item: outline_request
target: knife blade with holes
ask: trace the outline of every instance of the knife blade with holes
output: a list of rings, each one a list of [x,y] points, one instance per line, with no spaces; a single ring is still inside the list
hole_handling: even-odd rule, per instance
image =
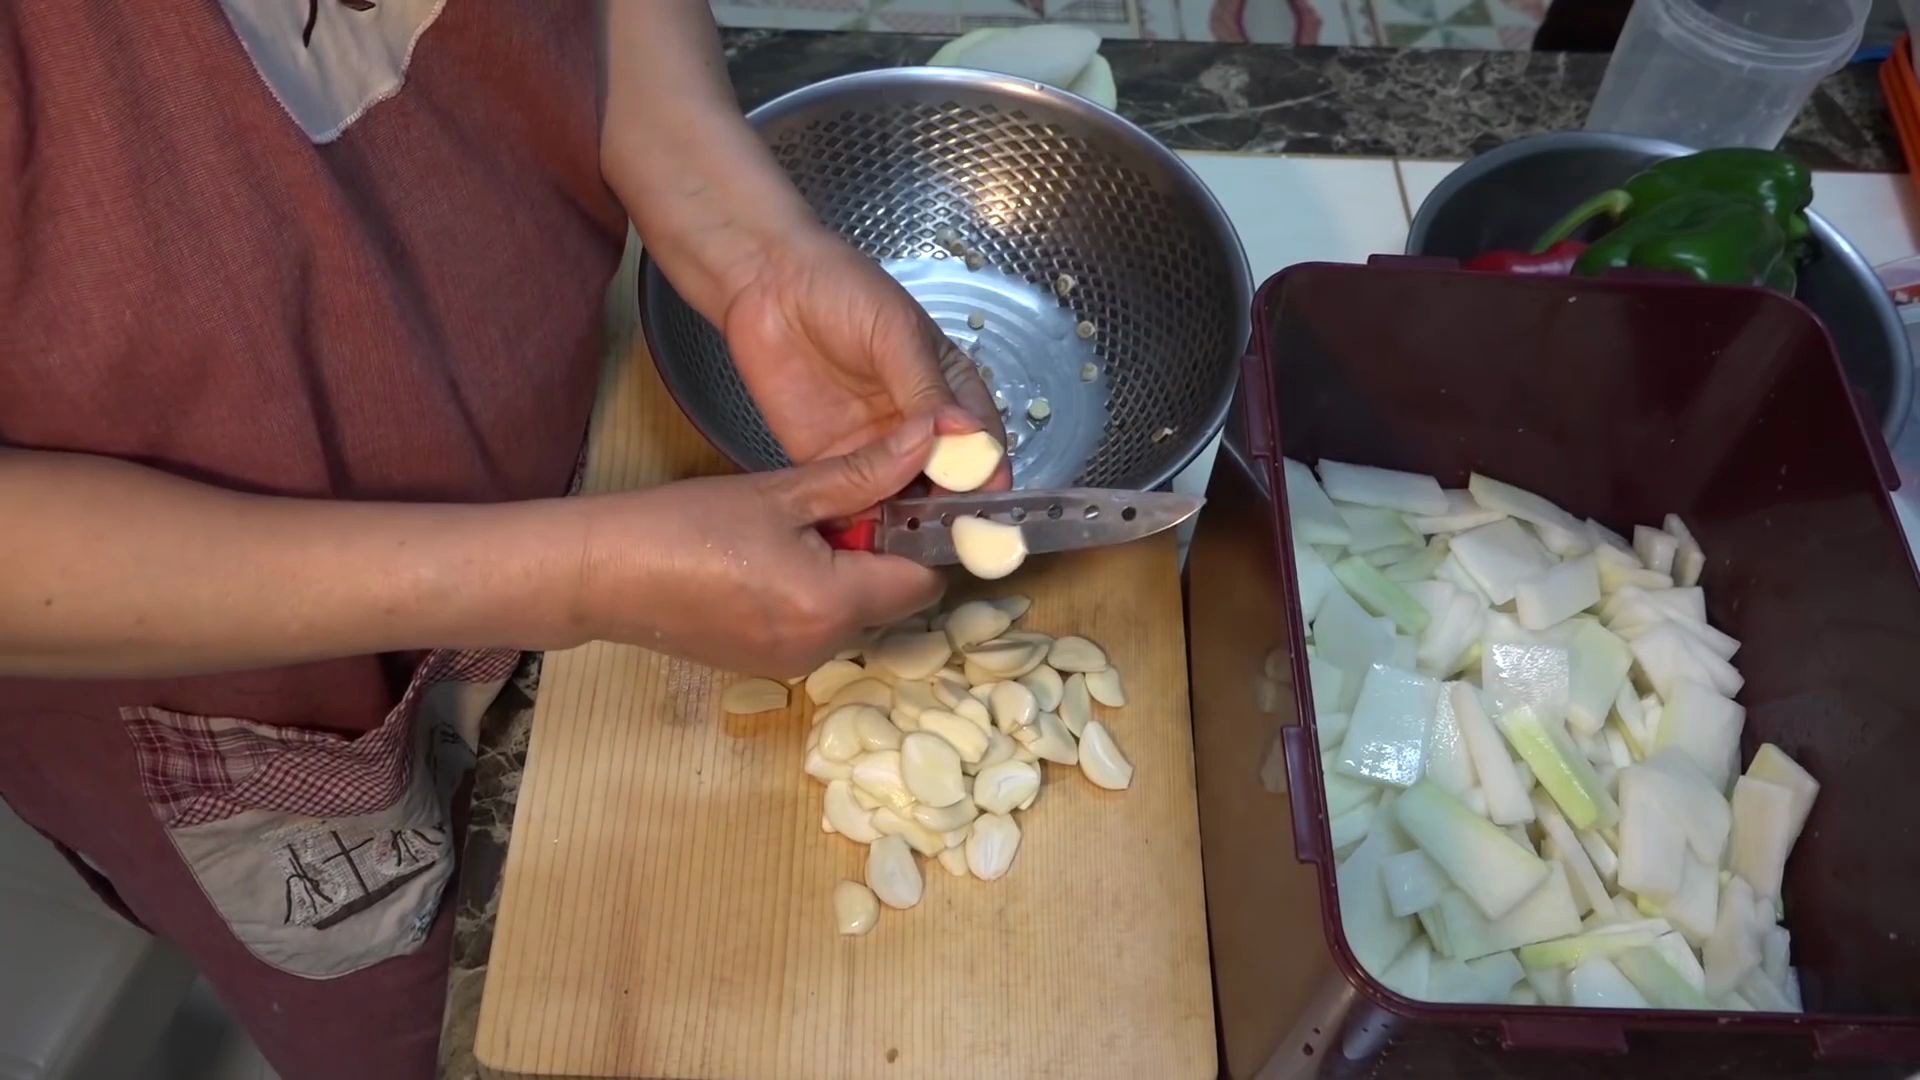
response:
[[[981,493],[898,500],[882,504],[877,518],[858,520],[843,528],[820,530],[833,548],[898,555],[931,567],[958,563],[950,526],[960,516],[978,516],[1021,527],[1030,553],[1061,552],[1128,542],[1175,527],[1195,515],[1205,501],[1201,497],[1167,493],[1088,488]]]

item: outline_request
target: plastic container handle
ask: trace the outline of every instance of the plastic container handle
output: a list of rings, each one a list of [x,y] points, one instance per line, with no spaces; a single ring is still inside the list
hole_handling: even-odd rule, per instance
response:
[[[1277,452],[1270,404],[1271,392],[1265,365],[1256,353],[1249,353],[1241,359],[1241,384],[1240,388],[1242,419],[1245,426],[1248,453],[1257,462],[1270,466]]]
[[[1304,725],[1294,724],[1283,727],[1280,732],[1285,757],[1296,859],[1301,863],[1318,864],[1326,861],[1322,830],[1315,809],[1315,782],[1310,773],[1313,746]]]

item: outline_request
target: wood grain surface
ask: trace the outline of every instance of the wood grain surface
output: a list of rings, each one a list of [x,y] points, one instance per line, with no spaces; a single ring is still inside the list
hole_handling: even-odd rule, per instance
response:
[[[908,912],[886,911],[870,936],[848,939],[835,934],[829,896],[836,880],[861,877],[865,848],[820,831],[822,789],[799,772],[808,708],[801,693],[785,715],[725,718],[716,700],[731,676],[630,647],[599,643],[547,656],[509,853],[475,1051],[489,1075],[676,1078],[1211,1077],[1217,1070],[1179,583],[1170,535],[1116,549],[1035,560],[1009,583],[956,583],[955,597],[1023,592],[1035,601],[1024,628],[1089,635],[1108,649],[1128,684],[1129,707],[1099,711],[1137,767],[1131,791],[1097,790],[1074,770],[1050,765],[1038,803],[1018,818],[1024,837],[1011,873],[996,883],[954,878],[924,859],[925,899]],[[667,397],[641,347],[620,324],[593,424],[585,486],[594,492],[639,487],[724,468]]]

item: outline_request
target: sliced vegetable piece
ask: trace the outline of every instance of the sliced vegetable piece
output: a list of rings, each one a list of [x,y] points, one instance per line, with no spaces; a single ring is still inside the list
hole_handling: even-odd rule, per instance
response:
[[[1641,1009],[1650,1007],[1650,1003],[1613,963],[1604,957],[1590,956],[1573,968],[1568,977],[1568,1003],[1575,1007],[1600,1008],[1628,1008]]]
[[[1523,707],[1502,713],[1499,723],[1508,740],[1575,829],[1607,828],[1619,820],[1619,808],[1586,757],[1569,742],[1563,729],[1551,721],[1543,721],[1532,707]]]
[[[1470,477],[1469,490],[1480,506],[1499,511],[1536,525],[1550,526],[1570,534],[1585,534],[1584,524],[1550,501],[1534,493],[1474,472]]]
[[[1477,689],[1466,683],[1457,682],[1447,684],[1455,719],[1471,756],[1487,807],[1487,816],[1495,824],[1504,825],[1532,821],[1533,809],[1514,763],[1508,754],[1504,740],[1487,716]]]
[[[1436,480],[1426,475],[1322,459],[1317,466],[1323,489],[1330,498],[1336,501],[1393,510],[1408,514],[1438,515],[1449,511],[1449,501]]]
[[[1435,904],[1450,887],[1445,876],[1423,851],[1414,850],[1394,854],[1385,859],[1382,866],[1382,876],[1392,912],[1397,916],[1413,915]]]
[[[1351,532],[1328,498],[1311,468],[1305,464],[1292,459],[1284,459],[1283,476],[1292,534],[1296,540],[1311,544],[1346,546],[1351,538]]]
[[[1650,946],[1644,946],[1615,955],[1611,961],[1620,973],[1626,977],[1654,1007],[1665,1009],[1706,1009],[1712,1007],[1705,995],[1672,966],[1661,952]]]
[[[1466,960],[1578,933],[1582,926],[1563,867],[1553,862],[1545,879],[1502,917],[1488,920],[1472,901],[1460,892],[1449,891],[1439,902],[1455,958]]]
[[[1797,838],[1794,795],[1791,789],[1748,775],[1735,780],[1731,802],[1732,821],[1729,868],[1748,882],[1757,896],[1770,899],[1779,896],[1786,860]]]
[[[1706,562],[1703,551],[1691,532],[1678,515],[1669,513],[1664,520],[1664,531],[1675,538],[1678,542],[1673,574],[1677,583],[1682,586],[1691,586],[1697,584],[1704,570]]]
[[[1590,735],[1600,732],[1610,711],[1626,684],[1633,656],[1626,643],[1593,619],[1575,619],[1565,641],[1569,656],[1568,724],[1571,729]]]
[[[1390,547],[1423,544],[1422,538],[1411,530],[1397,512],[1378,508],[1357,506],[1335,503],[1335,510],[1348,529],[1351,536],[1346,545],[1352,552],[1361,554]]]
[[[1820,789],[1819,783],[1802,767],[1775,744],[1766,743],[1759,748],[1747,770],[1748,776],[1788,788],[1793,794],[1793,812],[1790,823],[1792,835],[1799,836]]]
[[[1436,680],[1414,673],[1377,665],[1368,669],[1335,764],[1343,772],[1378,783],[1404,787],[1412,784],[1424,774],[1427,736],[1433,721],[1441,686]]]
[[[1451,539],[1450,558],[1458,562],[1494,604],[1504,604],[1514,599],[1518,584],[1541,573],[1553,565],[1553,556],[1514,520],[1505,519],[1459,534]]]
[[[1365,673],[1373,664],[1389,662],[1395,647],[1393,631],[1375,621],[1342,588],[1330,591],[1312,628],[1317,652],[1324,661],[1342,670],[1344,679],[1338,709],[1346,712],[1357,699]]]
[[[1563,562],[1517,584],[1515,597],[1517,619],[1527,630],[1544,631],[1599,603],[1601,598],[1597,568],[1593,556],[1584,555]]]
[[[1706,980],[1705,991],[1709,997],[1720,997],[1736,987],[1760,965],[1760,934],[1771,924],[1759,924],[1755,917],[1754,906],[1756,896],[1749,883],[1735,875],[1722,887],[1718,914],[1714,930],[1702,950]]]
[[[1396,817],[1406,833],[1490,919],[1505,915],[1550,874],[1547,864],[1431,781],[1421,781],[1408,788],[1395,803]]]
[[[1426,761],[1426,776],[1457,797],[1476,785],[1476,780],[1471,753],[1460,730],[1455,714],[1451,687],[1447,686],[1436,698],[1434,718],[1429,734]]]
[[[1355,957],[1364,968],[1378,977],[1413,937],[1416,923],[1411,919],[1394,915],[1388,903],[1381,872],[1385,858],[1394,853],[1389,833],[1383,830],[1371,833],[1335,871],[1342,930]]]
[[[1673,748],[1685,754],[1716,789],[1724,790],[1737,770],[1740,737],[1746,716],[1744,707],[1688,677],[1679,676],[1672,681],[1660,727],[1655,736],[1655,750]]]
[[[1362,606],[1374,614],[1392,619],[1395,625],[1410,634],[1418,634],[1428,626],[1430,620],[1426,609],[1401,586],[1385,577],[1364,559],[1354,556],[1335,564],[1331,571]]]
[[[1655,573],[1671,575],[1679,541],[1661,530],[1638,524],[1634,529],[1633,544],[1636,555],[1646,569]]]
[[[1385,972],[1377,976],[1383,985],[1411,1000],[1429,1000],[1429,976],[1435,953],[1428,941],[1417,938],[1406,946]]]

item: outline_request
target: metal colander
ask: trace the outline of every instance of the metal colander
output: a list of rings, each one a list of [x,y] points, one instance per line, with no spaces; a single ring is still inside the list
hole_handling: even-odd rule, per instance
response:
[[[1221,427],[1248,335],[1251,284],[1235,231],[1208,191],[1177,157],[1134,125],[1074,95],[1009,77],[956,69],[900,68],[834,78],[774,100],[748,115],[820,217],[902,282],[952,339],[973,356],[1002,406],[1019,487],[1083,485],[1144,489],[1160,486],[1186,465]],[[719,332],[683,302],[651,262],[640,285],[647,337],[663,379],[695,426],[743,469],[774,469],[789,463],[738,377]]]

